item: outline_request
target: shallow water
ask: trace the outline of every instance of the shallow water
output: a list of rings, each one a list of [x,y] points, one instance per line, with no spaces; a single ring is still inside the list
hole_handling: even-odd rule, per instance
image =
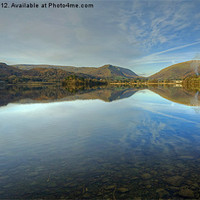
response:
[[[62,101],[48,101],[42,103],[41,98],[25,100],[10,101],[0,108],[0,199],[6,199],[87,199],[147,199],[172,198],[180,199],[185,198],[196,199],[200,197],[200,114],[198,106],[189,106],[171,101],[155,93],[148,89],[131,89],[124,91],[118,89],[116,93],[103,92],[108,96],[102,97],[101,90],[93,91],[91,99],[86,92],[84,97],[76,94],[71,98],[62,96]],[[191,99],[196,98],[194,93]],[[99,94],[98,99],[94,94]]]

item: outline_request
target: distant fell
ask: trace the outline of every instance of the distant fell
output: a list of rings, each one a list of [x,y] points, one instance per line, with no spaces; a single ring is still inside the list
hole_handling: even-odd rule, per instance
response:
[[[183,79],[187,77],[192,75],[199,74],[200,72],[200,60],[192,60],[190,61],[184,62],[169,66],[170,67],[165,68],[149,77],[149,79],[155,79],[162,80],[166,79],[168,80]]]
[[[0,81],[4,81],[9,83],[26,82],[32,81],[47,82],[55,82],[64,80],[67,77],[71,75],[74,75],[75,73],[74,73],[59,69],[47,68],[34,68],[27,70],[23,70],[19,68],[13,67],[15,66],[10,66],[4,63],[0,63]],[[95,77],[85,74],[77,73],[76,74],[76,76],[86,78],[95,78]]]
[[[8,65],[4,63],[0,63],[0,78],[1,78],[13,75],[19,75],[17,76],[22,75],[23,72],[21,70],[11,66],[8,66]]]
[[[132,78],[137,77],[137,74],[130,70],[125,68],[114,66],[109,64],[98,68],[96,67],[81,67],[65,66],[47,65],[26,65],[20,64],[22,65],[16,65],[12,66],[22,70],[28,70],[36,68],[47,68],[60,69],[64,70],[68,72],[85,74],[96,77],[101,78],[109,78],[113,79],[128,78]]]

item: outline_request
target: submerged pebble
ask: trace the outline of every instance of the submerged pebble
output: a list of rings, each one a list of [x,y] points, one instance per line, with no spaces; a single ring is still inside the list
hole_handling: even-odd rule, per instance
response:
[[[141,200],[143,198],[139,197],[135,197],[134,200]]]
[[[125,193],[129,191],[129,189],[127,188],[118,188],[118,191],[122,193]]]
[[[90,194],[88,193],[86,193],[82,196],[85,198],[90,198]]]
[[[106,190],[110,190],[115,188],[115,185],[110,185],[105,187]]]
[[[142,178],[145,179],[150,179],[152,176],[148,173],[146,173],[142,175]]]
[[[161,198],[169,195],[169,191],[168,193],[165,189],[160,188],[156,190],[156,194],[157,192],[160,198],[161,196]]]
[[[152,187],[151,185],[147,185],[146,188],[148,189]]]
[[[183,181],[183,177],[179,176],[174,176],[170,177],[166,179],[167,183],[168,183],[174,186],[180,186]]]
[[[179,190],[179,195],[183,197],[189,198],[193,198],[194,196],[194,192],[191,190],[187,188],[181,188],[180,192]]]

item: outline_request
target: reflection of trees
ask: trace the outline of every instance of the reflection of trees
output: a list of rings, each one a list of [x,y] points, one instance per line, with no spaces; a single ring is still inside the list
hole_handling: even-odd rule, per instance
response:
[[[152,88],[154,87],[149,87],[150,90],[156,93],[162,97],[169,100],[177,103],[186,105],[191,106],[198,106],[200,105],[199,101],[200,95],[195,91],[197,90],[189,90],[184,88],[176,87],[168,86],[170,87],[165,87],[159,86],[159,87]]]
[[[15,102],[19,102],[19,101],[24,103],[37,102],[41,102],[46,103],[44,102],[63,101],[67,101],[71,100],[72,101],[78,99],[82,100],[87,99],[100,99],[108,102],[113,101],[119,99],[127,98],[133,95],[138,89],[134,88],[123,88],[115,87],[109,88],[105,86],[97,86],[91,87],[87,86],[87,87],[83,86],[71,87],[64,87],[52,85],[48,85],[50,86],[31,86],[23,86],[19,87],[15,86],[9,87],[0,91],[0,106],[7,105],[8,103]]]
[[[106,86],[91,86],[93,87],[83,85],[64,87],[57,85],[46,85],[32,86],[28,85],[24,86],[18,86],[13,86],[5,86],[7,87],[0,90],[0,105],[6,105],[11,102],[15,102],[19,101],[23,99],[27,99],[39,102],[64,101],[74,100],[78,99],[82,100],[83,99],[100,99],[104,101],[110,102],[119,99],[127,98],[131,96],[139,90],[148,89],[156,93],[162,97],[169,100],[174,102],[191,106],[195,106],[194,110],[199,113],[200,108],[200,97],[199,92],[186,90],[182,88],[173,87],[157,86],[153,85],[148,87],[147,86],[143,87],[120,87],[114,86],[110,87]]]

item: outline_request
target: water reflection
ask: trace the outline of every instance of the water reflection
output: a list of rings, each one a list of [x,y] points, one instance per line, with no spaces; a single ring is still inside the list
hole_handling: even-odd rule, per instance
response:
[[[198,91],[188,90],[184,89],[184,88],[168,86],[169,87],[164,87],[160,86],[162,87],[151,87],[150,90],[171,101],[176,102],[180,104],[183,104],[191,106],[198,106],[200,105],[199,100],[200,102],[200,96]]]
[[[106,102],[110,102],[130,97],[136,93],[136,92],[141,90],[148,89],[159,95],[164,98],[176,103],[183,104],[191,106],[199,106],[200,96],[198,91],[187,90],[181,87],[169,86],[171,85],[165,86],[153,86],[131,87],[107,87],[105,86],[89,88],[66,88],[59,86],[51,85],[49,86],[8,86],[0,89],[0,106],[8,105],[6,104],[11,103],[44,103],[65,101],[84,100],[97,99],[102,100]]]
[[[112,101],[130,97],[131,96],[137,91],[140,89],[136,88],[116,87],[96,87],[84,89],[78,89],[64,88],[60,86],[55,86],[51,85],[53,86],[47,86],[29,87],[31,86],[15,87],[11,86],[0,90],[0,104],[1,106],[6,105],[9,103],[17,102],[18,103],[46,103],[58,101],[67,101],[80,100],[99,99],[108,102],[112,102]]]
[[[108,96],[91,101],[95,95],[102,96],[102,89],[96,90],[89,95],[84,93],[61,98],[74,98],[78,95],[80,99],[75,101],[65,101],[41,104],[41,99],[35,100],[37,104],[11,104],[0,108],[0,198],[16,199],[26,199],[30,198],[55,199],[146,199],[172,198],[179,199],[185,198],[198,199],[200,192],[200,179],[199,175],[200,165],[200,128],[199,113],[194,112],[193,107],[175,103],[167,99],[173,99],[177,92],[177,97],[174,102],[180,101],[185,102],[184,97],[188,103],[190,98],[187,92],[178,92],[177,88],[163,88],[152,88],[139,90],[138,88],[116,88],[113,94],[109,88],[104,88],[104,93]],[[111,104],[101,99],[112,100]],[[164,94],[168,98],[161,98]],[[90,99],[90,100],[81,101],[81,99]],[[119,101],[113,101],[115,99],[122,99]],[[155,91],[160,91],[157,95]]]

